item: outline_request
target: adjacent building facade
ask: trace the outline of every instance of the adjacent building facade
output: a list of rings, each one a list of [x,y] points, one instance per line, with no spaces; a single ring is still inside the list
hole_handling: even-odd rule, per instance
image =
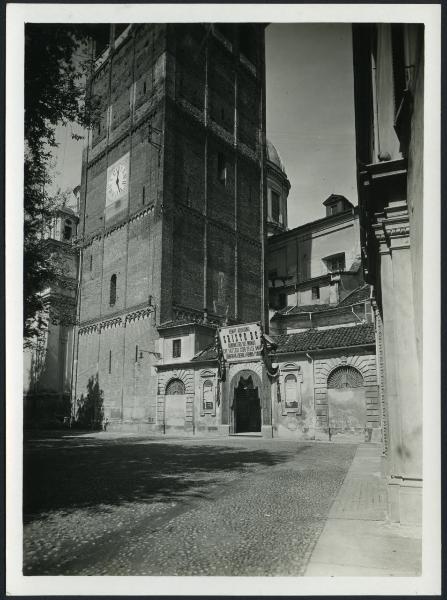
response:
[[[281,435],[311,435],[318,439],[351,439],[380,441],[383,415],[377,378],[374,329],[369,286],[365,284],[361,267],[359,221],[358,210],[343,196],[333,194],[322,203],[327,216],[269,238],[267,255],[270,309],[270,336],[279,344],[274,354],[279,365],[278,392],[283,399],[277,406],[277,428]],[[287,400],[297,381],[298,388],[296,405]]]
[[[360,236],[358,210],[345,197],[333,194],[324,203],[326,216],[320,219],[274,236],[268,240],[268,278],[270,311],[271,317],[275,310],[296,306],[335,305],[351,292],[363,283],[363,276],[361,271]]]
[[[48,252],[56,257],[61,274],[56,281],[42,293],[47,308],[44,314],[37,316],[47,323],[44,332],[29,343],[24,353],[24,420],[27,426],[60,424],[70,411],[73,353],[76,316],[76,294],[78,271],[78,254],[72,244],[76,236],[79,218],[79,186],[67,199],[64,205],[58,208],[50,228],[45,234],[45,242]]]
[[[376,321],[379,374],[387,415],[385,432],[391,518],[396,521],[420,523],[422,498],[422,263],[423,163],[424,33],[424,26],[415,24],[353,25],[353,41],[358,182],[362,254],[365,280],[372,285]]]

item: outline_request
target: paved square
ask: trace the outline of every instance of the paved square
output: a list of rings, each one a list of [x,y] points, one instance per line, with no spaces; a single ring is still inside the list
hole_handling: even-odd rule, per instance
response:
[[[24,461],[24,575],[302,575],[357,448],[355,444],[306,443],[239,437],[212,439],[150,439],[133,435],[51,433],[38,432],[26,439]]]

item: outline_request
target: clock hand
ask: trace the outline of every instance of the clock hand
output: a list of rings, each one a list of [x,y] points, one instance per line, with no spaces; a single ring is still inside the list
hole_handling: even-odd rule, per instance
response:
[[[117,176],[116,181],[116,186],[117,186],[119,193],[121,190],[119,184],[119,176]]]

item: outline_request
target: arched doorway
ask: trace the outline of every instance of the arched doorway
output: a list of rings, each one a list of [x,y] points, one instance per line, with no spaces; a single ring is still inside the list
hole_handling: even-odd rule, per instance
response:
[[[363,377],[357,369],[347,365],[343,365],[334,369],[330,374],[327,381],[328,394],[329,430],[330,440],[364,442],[367,423],[367,417],[365,391]]]
[[[262,422],[261,415],[261,406],[259,388],[256,384],[255,375],[249,371],[245,371],[240,374],[237,386],[234,387],[233,409],[234,427],[234,433],[238,433],[261,432],[261,426]]]
[[[164,421],[165,433],[184,430],[185,426],[186,406],[186,393],[185,386],[182,380],[175,378],[169,381],[166,387],[165,394],[165,402]]]

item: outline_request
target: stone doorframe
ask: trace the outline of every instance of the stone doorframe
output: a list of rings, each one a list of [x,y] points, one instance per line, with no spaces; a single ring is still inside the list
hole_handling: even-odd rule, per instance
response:
[[[234,398],[234,391],[238,384],[240,377],[248,370],[253,377],[254,388],[258,386],[261,410],[261,434],[265,437],[273,437],[271,409],[271,398],[270,385],[267,381],[267,377],[262,363],[259,359],[258,361],[239,363],[234,363],[229,365],[227,380],[225,387],[225,401],[227,404],[227,421],[229,428],[229,432],[233,434],[234,418],[231,408]]]
[[[364,355],[356,355],[317,359],[314,362],[314,394],[316,421],[316,437],[328,438],[328,420],[329,416],[328,403],[328,389],[327,384],[330,374],[340,366],[349,366],[359,371],[363,378],[363,382],[367,412],[367,425],[368,439],[372,441],[381,441],[381,416],[375,354]]]
[[[183,382],[185,389],[186,402],[185,411],[185,433],[193,433],[195,428],[194,401],[195,394],[194,379],[194,371],[187,369],[169,369],[168,371],[160,370],[158,376],[157,406],[156,421],[158,431],[165,433],[165,413],[166,389],[170,381],[177,379]]]

